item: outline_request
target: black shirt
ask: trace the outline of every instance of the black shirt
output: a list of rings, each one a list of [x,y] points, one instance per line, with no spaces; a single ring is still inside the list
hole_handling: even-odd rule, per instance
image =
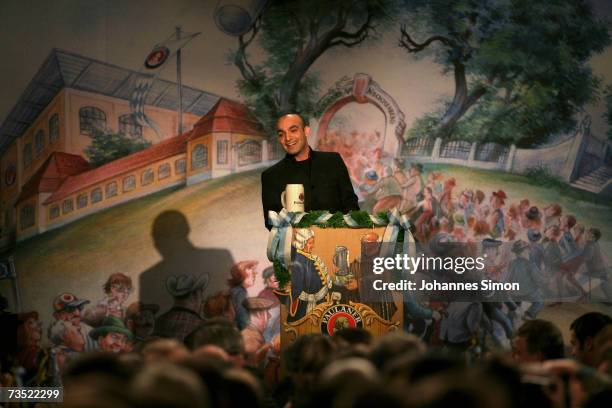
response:
[[[262,203],[266,228],[270,229],[267,216],[270,210],[278,212],[283,208],[279,197],[287,184],[304,184],[304,199],[305,211],[322,210],[327,210],[333,213],[339,211],[345,213],[354,210],[359,210],[357,197],[354,192],[347,169],[340,155],[334,152],[320,152],[311,150],[309,158],[303,161],[296,161],[294,157],[289,155],[262,173]]]

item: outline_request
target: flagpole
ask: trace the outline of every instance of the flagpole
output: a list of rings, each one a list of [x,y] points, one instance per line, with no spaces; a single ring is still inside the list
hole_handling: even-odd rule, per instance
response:
[[[178,97],[178,133],[179,135],[183,133],[183,117],[182,94],[182,89],[181,66],[181,49],[179,48],[176,53],[177,59],[177,65],[176,63],[177,71],[177,75]],[[181,26],[176,26],[176,34],[177,40],[181,38]]]

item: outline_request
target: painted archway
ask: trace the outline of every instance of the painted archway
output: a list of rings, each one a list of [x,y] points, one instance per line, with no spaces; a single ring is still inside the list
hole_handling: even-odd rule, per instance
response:
[[[329,124],[336,113],[349,103],[354,102],[361,104],[370,103],[377,107],[385,115],[385,127],[383,145],[383,150],[389,157],[397,157],[400,153],[403,136],[406,125],[404,113],[400,109],[395,100],[386,92],[367,74],[358,73],[351,79],[347,79],[338,83],[334,89],[324,96],[321,100],[324,106],[319,121],[316,135],[318,141],[326,134]]]

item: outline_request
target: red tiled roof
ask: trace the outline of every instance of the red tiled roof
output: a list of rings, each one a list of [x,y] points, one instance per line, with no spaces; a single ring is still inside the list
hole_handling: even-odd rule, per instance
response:
[[[17,202],[22,201],[38,193],[51,193],[57,190],[65,179],[69,177],[86,171],[90,169],[89,163],[82,156],[61,152],[54,152],[49,157],[41,166],[38,170],[23,187]]]
[[[221,97],[218,102],[195,124],[190,139],[204,135],[217,132],[226,132],[241,133],[253,135],[265,136],[263,130],[263,126],[251,113],[245,105]]]
[[[185,152],[186,150],[186,139],[190,132],[164,140],[144,150],[137,152],[83,173],[67,178],[58,190],[53,193],[43,204],[49,204],[61,200],[78,191],[103,181],[137,169],[144,167],[149,164]]]

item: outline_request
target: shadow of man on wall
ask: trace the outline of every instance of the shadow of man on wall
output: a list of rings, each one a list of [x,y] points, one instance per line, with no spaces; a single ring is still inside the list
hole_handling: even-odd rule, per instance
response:
[[[162,315],[170,309],[194,309],[201,304],[206,294],[214,293],[225,288],[230,269],[235,262],[229,250],[221,248],[199,248],[194,246],[189,239],[190,228],[186,218],[181,212],[174,210],[168,210],[159,214],[153,222],[152,233],[154,244],[162,259],[150,268],[141,273],[139,280],[140,296],[139,300],[145,304],[159,304]],[[201,307],[199,309],[194,312],[201,313]],[[201,298],[198,302],[197,296]]]

